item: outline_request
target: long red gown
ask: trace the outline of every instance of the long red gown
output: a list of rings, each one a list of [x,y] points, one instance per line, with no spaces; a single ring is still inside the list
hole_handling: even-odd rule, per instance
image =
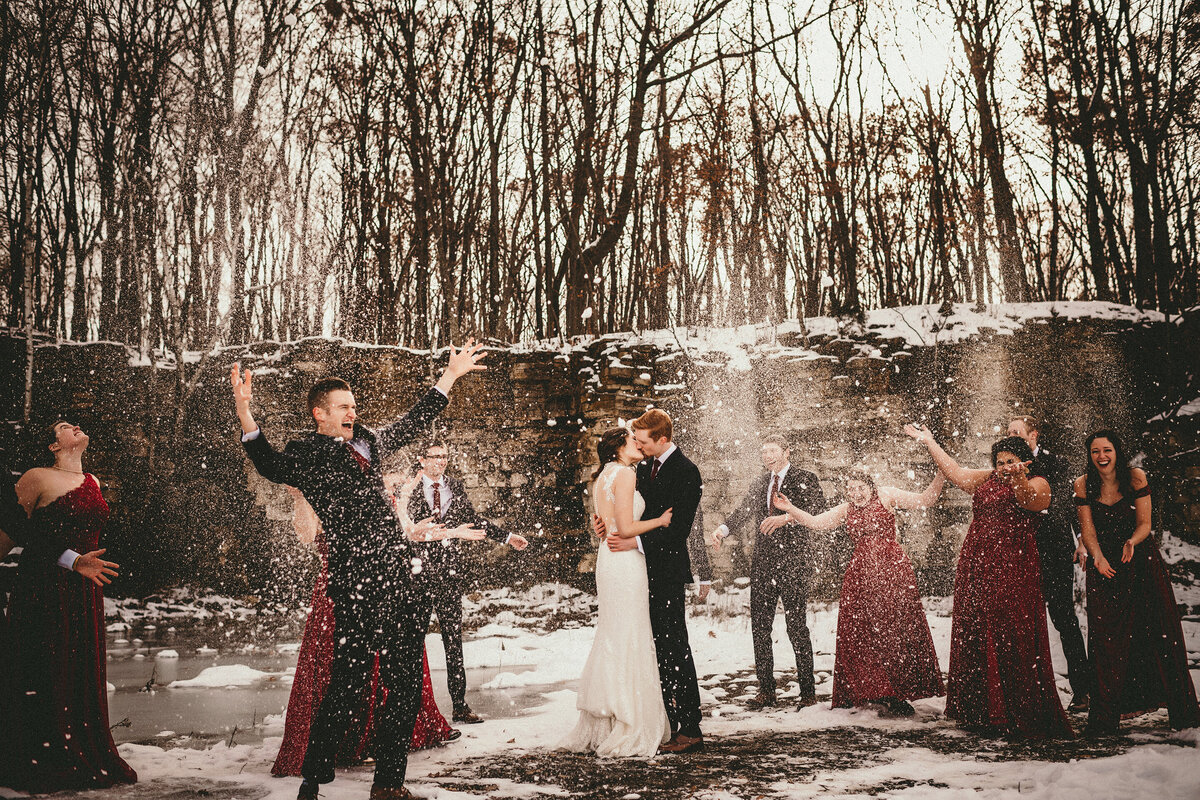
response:
[[[1072,733],[1055,686],[1040,577],[1040,564],[1034,538],[1038,525],[1038,516],[1019,507],[1012,489],[993,473],[973,494],[973,518],[960,553],[955,582],[946,714],[966,725],[994,728],[1034,738],[1070,737]]]
[[[1102,553],[1116,573],[1113,578],[1103,578],[1091,564],[1087,572],[1088,639],[1096,677],[1091,696],[1087,733],[1116,734],[1122,714],[1132,715],[1167,707],[1171,726],[1180,728],[1200,726],[1200,709],[1190,676],[1181,623],[1168,572],[1154,541],[1148,538],[1136,546],[1130,563],[1121,563],[1122,548],[1136,528],[1136,511],[1132,502],[1121,500],[1110,506],[1098,500],[1075,499],[1077,503],[1089,505]],[[1142,488],[1134,497],[1149,495],[1149,487]]]
[[[895,516],[876,496],[863,508],[850,504],[845,525],[855,547],[844,577],[839,608],[832,699],[832,707],[856,706],[884,698],[912,700],[945,693],[930,631],[916,584],[915,574],[910,561],[896,539]]]
[[[103,594],[100,588],[77,573],[62,569],[56,562],[22,557],[10,599],[0,665],[0,786],[36,793],[100,788],[137,781],[137,774],[119,755],[109,729]],[[110,513],[94,478],[88,475],[80,486],[32,513],[33,529],[61,534],[70,548],[84,554],[98,548],[100,533]]]
[[[313,590],[312,609],[307,620],[299,653],[294,681],[287,705],[284,738],[271,773],[278,776],[299,776],[306,751],[312,717],[327,689],[333,652],[334,614],[333,604],[327,595],[328,573],[327,552],[323,536],[318,534],[317,541],[323,568]],[[338,765],[347,766],[358,763],[372,753],[375,707],[386,700],[387,689],[379,685],[377,657],[371,686],[362,699],[362,710],[357,723],[348,733],[338,756]],[[432,746],[444,741],[452,729],[437,708],[427,658],[423,652],[424,675],[421,705],[411,738],[410,751]]]

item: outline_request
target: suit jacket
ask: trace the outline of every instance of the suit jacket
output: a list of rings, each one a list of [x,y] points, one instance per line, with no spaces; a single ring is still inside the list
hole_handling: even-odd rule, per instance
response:
[[[671,524],[666,528],[656,529],[640,537],[646,561],[648,579],[651,583],[660,582],[686,584],[692,582],[692,571],[688,549],[689,540],[696,518],[702,492],[702,482],[699,469],[677,448],[661,466],[654,480],[650,480],[653,458],[641,462],[637,469],[637,487],[646,503],[643,520],[659,516],[668,508],[673,508]]]
[[[1039,452],[1034,458],[1029,471],[1031,475],[1045,478],[1050,485],[1052,494],[1049,508],[1040,515],[1040,524],[1037,539],[1039,549],[1043,555],[1061,555],[1074,551],[1073,524],[1077,516],[1072,498],[1074,493],[1070,469],[1066,459],[1039,447]]]
[[[766,499],[772,473],[765,472],[754,480],[747,494],[726,517],[725,523],[731,532],[735,532],[747,523],[752,523],[756,539],[752,562],[752,572],[763,570],[773,572],[772,567],[780,562],[803,563],[810,561],[809,530],[794,521],[768,534],[759,533],[759,526],[767,516],[782,513],[774,509],[768,509]],[[791,464],[778,490],[802,510],[814,515],[823,513],[828,507],[817,476],[813,473]]]
[[[467,495],[462,481],[449,475],[443,475],[441,481],[453,495],[445,514],[441,520],[448,528],[466,524],[482,529],[488,538],[503,543],[507,540],[509,533],[477,513]],[[421,543],[414,545],[420,551],[429,567],[431,577],[447,578],[452,577],[463,577],[460,561],[460,540],[448,539],[437,542]],[[422,481],[413,491],[408,501],[408,514],[414,520],[423,519],[435,513],[426,500]]]
[[[364,471],[342,438],[311,433],[289,442],[283,451],[274,450],[262,429],[257,437],[243,443],[247,454],[263,478],[298,488],[320,519],[329,551],[329,595],[335,602],[346,599],[371,600],[411,585],[411,550],[384,489],[379,461],[384,455],[408,444],[427,428],[449,402],[441,392],[431,388],[402,419],[375,432],[356,424],[353,437],[368,442],[371,450],[370,468]]]

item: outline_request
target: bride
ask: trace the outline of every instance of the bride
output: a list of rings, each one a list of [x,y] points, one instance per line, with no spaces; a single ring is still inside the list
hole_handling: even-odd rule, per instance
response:
[[[601,542],[595,569],[599,606],[594,642],[581,677],[577,705],[580,721],[560,747],[577,752],[592,752],[601,757],[652,757],[670,737],[670,727],[662,696],[650,620],[645,557],[636,549],[615,553]],[[596,447],[601,465],[593,477],[592,492],[595,513],[603,519],[608,530],[628,539],[670,524],[671,509],[658,518],[640,521],[645,503],[636,489],[635,465],[643,458],[631,433],[620,427],[605,432]]]

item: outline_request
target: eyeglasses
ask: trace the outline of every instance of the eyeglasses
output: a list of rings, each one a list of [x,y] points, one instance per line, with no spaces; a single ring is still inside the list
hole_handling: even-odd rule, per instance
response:
[[[431,460],[448,461],[450,457],[447,455],[426,455],[423,457],[427,460]]]

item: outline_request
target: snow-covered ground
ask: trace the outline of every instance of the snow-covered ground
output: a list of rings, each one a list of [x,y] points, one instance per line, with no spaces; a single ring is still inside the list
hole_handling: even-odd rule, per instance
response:
[[[702,686],[709,760],[694,779],[680,779],[698,766],[687,757],[662,757],[648,763],[600,762],[553,752],[556,744],[576,722],[574,681],[583,667],[593,634],[588,624],[596,599],[564,585],[540,585],[524,591],[505,589],[473,595],[467,602],[467,617],[478,625],[464,647],[469,668],[493,668],[494,677],[471,690],[473,698],[519,696],[527,704],[513,716],[462,727],[461,740],[410,756],[409,785],[419,797],[444,799],[553,797],[694,798],[698,800],[748,800],[752,797],[806,798],[899,797],[914,800],[972,797],[1128,798],[1151,792],[1158,798],[1200,799],[1200,729],[1171,732],[1163,711],[1126,725],[1129,735],[1090,751],[1075,743],[1019,747],[964,732],[943,718],[944,699],[918,700],[914,719],[886,719],[869,710],[831,709],[828,705],[836,630],[837,603],[810,605],[810,621],[821,704],[799,712],[787,705],[767,713],[748,712],[743,702],[755,692],[747,590],[739,586],[711,596],[705,606],[693,606],[688,626]],[[294,798],[298,780],[274,778],[268,773],[282,737],[283,717],[275,715],[260,723],[259,739],[246,743],[171,739],[168,745],[129,743],[119,749],[140,774],[140,784],[86,795],[97,798],[210,797]],[[160,692],[229,691],[220,687],[291,677],[244,667],[215,667]],[[951,598],[927,598],[925,604],[939,659],[948,667]],[[372,772],[366,767],[345,771],[321,792],[327,800],[366,798]],[[795,697],[794,663],[780,614],[774,631],[777,672],[787,686],[784,697]],[[1200,619],[1183,622],[1194,680],[1200,675]],[[1200,550],[1169,537],[1163,548],[1169,560],[1200,560]],[[1200,585],[1178,585],[1177,600],[1194,611],[1200,604]],[[595,791],[571,790],[572,780],[582,770],[594,772],[602,782]],[[426,641],[432,669],[445,669],[440,637],[431,634]],[[727,772],[712,777],[711,762],[724,749],[757,756],[729,755]],[[112,604],[110,612],[148,618],[136,604]],[[243,613],[219,597],[203,600],[233,616]],[[1058,670],[1066,664],[1051,626],[1052,653]],[[1064,702],[1070,698],[1065,678],[1059,678]],[[168,610],[182,613],[178,597]],[[292,653],[294,642],[275,649]]]

